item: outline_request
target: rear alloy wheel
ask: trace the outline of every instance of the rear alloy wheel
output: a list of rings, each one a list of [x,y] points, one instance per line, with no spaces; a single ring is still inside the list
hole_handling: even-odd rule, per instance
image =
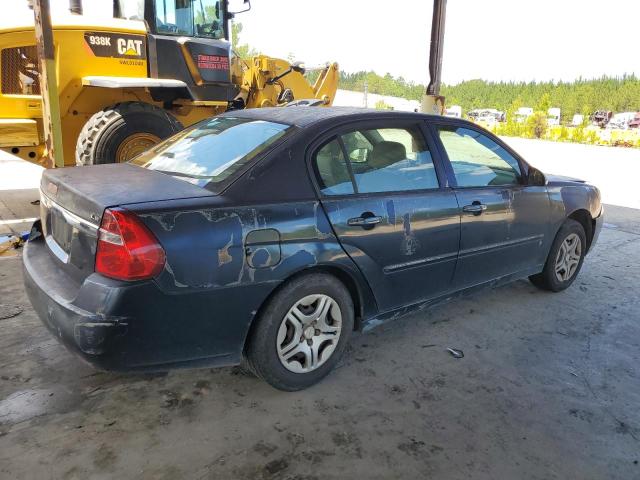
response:
[[[326,295],[308,295],[298,301],[289,311],[282,320],[276,342],[276,346],[280,360],[285,368],[295,373],[305,373],[313,371],[323,365],[331,356],[339,342],[342,326],[342,316],[339,305],[334,299]]]
[[[529,277],[530,281],[539,288],[556,292],[566,289],[571,285],[577,276],[582,265],[586,249],[586,238],[585,231],[580,223],[572,219],[567,219],[565,223],[560,229],[553,243],[544,267],[544,270],[540,273]]]
[[[258,376],[279,390],[292,391],[304,389],[318,382],[331,371],[342,355],[354,324],[354,312],[352,299],[348,291],[338,279],[326,273],[313,273],[294,278],[285,284],[265,305],[248,338],[245,354],[249,368]]]
[[[182,130],[182,125],[169,113],[163,109],[156,106],[140,102],[125,102],[108,108],[93,115],[84,126],[78,138],[76,148],[76,164],[80,166],[110,163],[119,163],[128,161],[152,147],[161,141]]]

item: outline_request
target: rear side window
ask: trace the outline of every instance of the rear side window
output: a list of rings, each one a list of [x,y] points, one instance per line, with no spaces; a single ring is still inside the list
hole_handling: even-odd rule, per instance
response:
[[[354,193],[353,183],[350,176],[345,158],[340,144],[336,139],[324,145],[316,154],[315,159],[316,168],[320,183],[321,192],[326,195],[341,195]]]
[[[411,191],[440,188],[430,152],[419,130],[399,128],[380,128],[378,129],[356,130],[345,134],[327,144],[318,151],[315,158],[316,169],[320,180],[322,193],[326,195],[340,195],[358,193],[362,194],[371,193]]]
[[[200,186],[215,186],[223,183],[284,135],[290,130],[291,126],[272,122],[228,117],[217,117],[200,123],[179,133],[150,150],[131,160],[133,164],[169,175]]]
[[[457,183],[458,187],[475,187],[509,185],[519,184],[520,172],[518,161],[502,147],[482,133],[470,129],[453,127],[439,127],[439,135],[450,161]]]

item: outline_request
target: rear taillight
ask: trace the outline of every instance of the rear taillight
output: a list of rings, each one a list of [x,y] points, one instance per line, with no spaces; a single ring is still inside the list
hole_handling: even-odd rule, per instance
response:
[[[165,263],[165,252],[152,233],[135,214],[126,210],[116,209],[106,209],[103,215],[98,238],[95,266],[95,271],[105,276],[116,279],[129,281],[147,279],[157,276],[162,270]]]

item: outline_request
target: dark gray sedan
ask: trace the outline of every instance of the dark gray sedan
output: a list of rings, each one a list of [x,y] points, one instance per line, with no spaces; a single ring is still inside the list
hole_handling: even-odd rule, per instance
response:
[[[43,174],[41,212],[24,252],[25,284],[32,303],[49,330],[74,352],[99,368],[130,371],[238,364],[244,358],[255,373],[280,390],[296,390],[310,386],[326,375],[339,359],[353,329],[366,329],[461,292],[528,277],[539,288],[557,292],[571,285],[598,236],[603,219],[599,190],[581,181],[545,175],[531,166],[499,139],[470,122],[418,114],[333,108],[291,107],[230,112],[195,125],[127,164],[49,170]]]

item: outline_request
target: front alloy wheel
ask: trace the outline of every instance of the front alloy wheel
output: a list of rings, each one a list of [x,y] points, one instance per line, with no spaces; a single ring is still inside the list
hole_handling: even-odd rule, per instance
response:
[[[285,368],[293,373],[305,373],[313,371],[325,363],[331,356],[339,342],[342,326],[342,315],[338,303],[328,295],[317,294],[305,296],[293,305],[282,320],[277,334],[276,345],[279,358]]]
[[[543,269],[540,273],[530,276],[530,281],[536,286],[542,289],[557,292],[561,291],[570,286],[577,276],[582,266],[587,245],[585,229],[578,221],[568,218],[560,228],[552,244]]]
[[[582,249],[581,241],[577,234],[573,233],[566,237],[559,250],[555,262],[555,274],[558,281],[565,282],[572,278],[572,277],[576,272],[581,259]]]

